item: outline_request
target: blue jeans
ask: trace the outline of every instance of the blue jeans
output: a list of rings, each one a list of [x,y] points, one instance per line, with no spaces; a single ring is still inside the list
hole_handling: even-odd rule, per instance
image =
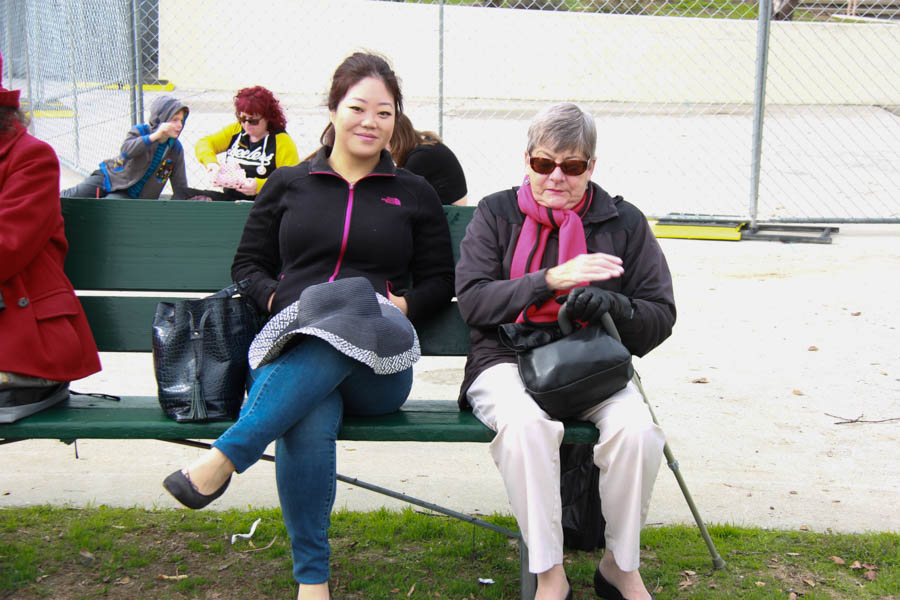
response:
[[[395,412],[407,398],[412,385],[412,368],[390,375],[376,375],[369,367],[342,354],[326,342],[310,336],[272,361],[251,372],[253,383],[238,420],[213,444],[231,460],[240,474],[261,457],[270,442],[276,441],[276,482],[285,525],[291,538],[294,579],[303,584],[317,584],[329,580],[330,547],[327,532],[336,491],[336,439],[342,424],[343,413],[373,416]]]

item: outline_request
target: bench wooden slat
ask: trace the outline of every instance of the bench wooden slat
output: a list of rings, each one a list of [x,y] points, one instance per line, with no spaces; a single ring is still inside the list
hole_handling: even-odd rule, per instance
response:
[[[152,348],[152,338],[153,316],[160,301],[176,301],[180,299],[163,296],[87,296],[81,295],[80,299],[98,347],[101,352],[150,352]],[[463,321],[455,302],[424,323],[420,323],[416,330],[418,334],[423,356],[464,356],[469,350],[469,329]]]
[[[65,270],[76,289],[117,290],[215,291],[230,284],[230,266],[251,204],[119,199],[62,199],[62,209],[69,246]]]
[[[232,422],[194,423],[178,423],[165,417],[155,397],[125,396],[119,401],[90,397],[76,396],[65,402],[13,424],[0,424],[0,439],[60,439],[65,440],[83,438],[112,439],[215,439],[225,431]],[[489,442],[494,436],[493,432],[482,424],[469,412],[459,412],[455,402],[446,400],[409,400],[399,412],[379,417],[345,417],[339,439],[359,441],[426,442]],[[591,425],[583,423],[567,424],[564,441],[575,443],[596,442],[598,432]]]
[[[61,202],[69,248],[65,269],[76,290],[171,291],[216,291],[231,283],[230,268],[251,203],[199,202],[152,200],[63,198]],[[456,260],[459,245],[475,207],[445,207]]]
[[[80,298],[99,349],[108,352],[150,352],[152,348],[152,323],[157,304],[161,301],[176,301],[180,298],[157,296],[82,296]],[[417,327],[423,355],[444,356],[466,355],[469,347],[468,328],[463,321],[455,303]]]

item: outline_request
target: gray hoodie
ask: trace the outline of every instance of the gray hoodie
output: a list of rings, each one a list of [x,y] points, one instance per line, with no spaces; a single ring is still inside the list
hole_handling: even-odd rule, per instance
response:
[[[170,177],[174,186],[187,186],[183,148],[177,138],[171,138],[164,142],[152,142],[149,137],[161,124],[167,122],[180,110],[185,109],[185,123],[187,118],[187,108],[180,100],[164,94],[153,101],[150,108],[150,117],[148,123],[135,126],[130,129],[117,157],[105,161],[100,164],[100,170],[104,175],[104,189],[108,192],[126,192],[144,179],[143,185],[136,197],[152,199],[158,198]],[[149,171],[157,151],[161,145],[165,147],[158,163]]]

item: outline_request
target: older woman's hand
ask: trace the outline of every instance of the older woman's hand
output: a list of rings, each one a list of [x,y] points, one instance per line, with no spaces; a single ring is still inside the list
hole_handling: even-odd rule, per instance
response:
[[[579,284],[594,281],[602,281],[621,276],[624,271],[621,258],[613,255],[603,253],[581,254],[560,265],[548,269],[545,276],[548,287],[552,290],[569,289]]]
[[[615,321],[631,319],[633,315],[633,308],[629,299],[624,295],[614,292],[593,287],[576,287],[566,296],[559,297],[565,299],[565,305],[568,315],[573,319],[593,323],[598,323],[604,314],[608,312]]]

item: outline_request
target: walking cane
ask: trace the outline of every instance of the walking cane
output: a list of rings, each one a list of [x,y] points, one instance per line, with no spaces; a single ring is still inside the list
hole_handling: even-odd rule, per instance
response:
[[[675,477],[709,551],[711,555],[714,569],[724,569],[726,564],[718,552],[711,538],[680,472],[679,466],[666,442],[664,446],[664,453],[668,466],[672,471]],[[655,424],[660,426],[644,390],[638,373],[635,371],[633,379],[637,386]],[[621,342],[620,336],[609,314],[605,313],[602,317],[601,322],[609,335]]]

